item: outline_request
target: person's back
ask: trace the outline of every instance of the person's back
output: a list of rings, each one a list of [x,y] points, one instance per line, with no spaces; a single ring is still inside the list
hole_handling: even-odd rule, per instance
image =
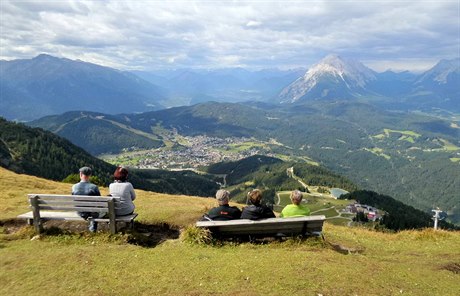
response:
[[[88,167],[83,167],[79,169],[80,175],[80,182],[73,185],[72,188],[72,195],[80,195],[97,196],[101,196],[99,189],[96,185],[89,182],[89,179],[92,174],[92,170]],[[104,213],[88,212],[78,212],[78,215],[85,219],[85,220],[91,217],[94,218],[99,218]],[[89,231],[93,232],[97,232],[97,222],[91,220],[89,226]]]
[[[237,207],[226,204],[227,205],[221,205],[212,209],[208,212],[207,217],[211,219],[211,220],[220,221],[224,221],[228,220],[239,219],[241,216],[241,212]]]
[[[242,209],[241,219],[246,219],[255,220],[267,218],[272,218],[276,217],[272,210],[269,208],[265,206],[261,205],[250,205]]]
[[[282,211],[280,215],[280,217],[287,218],[285,217],[290,217],[309,216],[310,214],[310,209],[307,207],[303,205],[301,205],[289,204],[291,205],[287,205]]]
[[[114,173],[115,182],[109,185],[109,191],[111,196],[116,196],[121,198],[116,204],[116,215],[119,216],[128,215],[133,213],[135,208],[133,201],[136,197],[134,189],[131,183],[127,182],[128,174],[128,169],[121,167],[117,167]]]
[[[87,181],[80,181],[80,182],[73,185],[72,188],[72,195],[82,195],[95,196],[99,196],[101,195],[99,190],[97,186],[94,184]]]
[[[243,209],[241,216],[241,219],[245,219],[256,220],[266,218],[272,218],[276,217],[274,213],[271,209],[266,206],[262,205],[261,204],[262,195],[260,190],[256,189],[248,193],[249,200],[251,204]]]
[[[228,220],[239,219],[241,215],[241,211],[237,207],[228,205],[230,193],[226,190],[221,190],[216,191],[216,199],[219,205],[218,207],[213,208],[204,216],[202,220],[207,220],[224,221]]]
[[[306,216],[310,215],[310,209],[307,207],[301,204],[302,198],[303,198],[302,193],[298,190],[294,190],[293,192],[292,190],[290,197],[292,204],[285,206],[282,211],[280,215],[280,217],[286,218],[289,217],[293,217]]]

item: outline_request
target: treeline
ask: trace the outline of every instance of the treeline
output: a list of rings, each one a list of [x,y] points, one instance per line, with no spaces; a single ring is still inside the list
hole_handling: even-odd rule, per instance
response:
[[[358,186],[351,181],[347,178],[337,174],[333,173],[326,169],[322,167],[304,164],[297,163],[293,165],[294,174],[302,179],[302,181],[309,185],[316,186],[321,186],[333,188],[340,188],[350,192],[358,189]]]
[[[219,190],[220,186],[212,176],[206,175],[201,175],[191,171],[186,170],[182,171],[152,170],[132,170],[136,177],[149,183],[148,186],[151,191],[173,194],[178,194],[196,196],[210,197],[214,196],[217,190]]]
[[[210,166],[204,169],[211,174],[217,174],[226,175],[226,179],[227,185],[234,185],[243,182],[248,181],[248,176],[253,173],[257,172],[262,167],[283,162],[280,159],[261,155],[255,155],[236,161],[226,162],[222,162],[210,165]]]
[[[417,229],[429,227],[433,227],[432,215],[414,208],[401,202],[396,200],[389,196],[383,195],[372,191],[360,190],[347,194],[343,195],[338,199],[353,199],[360,203],[372,206],[386,212],[385,214],[379,223],[388,229],[397,231],[411,229]],[[460,229],[459,227],[445,221],[440,221],[439,227],[445,229]]]

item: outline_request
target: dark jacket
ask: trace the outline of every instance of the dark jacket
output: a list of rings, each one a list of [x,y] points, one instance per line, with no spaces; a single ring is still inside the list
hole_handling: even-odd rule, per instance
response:
[[[222,205],[218,207],[216,207],[212,209],[208,212],[207,217],[211,219],[211,220],[222,221],[228,220],[239,219],[241,215],[241,211],[236,207],[227,205]]]
[[[265,206],[259,205],[251,205],[244,208],[243,209],[241,216],[242,219],[246,219],[255,220],[266,218],[274,218],[276,217],[273,211],[269,208]]]

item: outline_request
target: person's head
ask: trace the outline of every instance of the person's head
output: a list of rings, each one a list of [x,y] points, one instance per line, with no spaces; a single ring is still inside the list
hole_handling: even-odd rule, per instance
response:
[[[113,175],[115,180],[118,181],[125,182],[127,180],[128,176],[128,170],[126,168],[122,167],[117,167]]]
[[[290,198],[292,203],[296,205],[299,205],[301,202],[303,197],[302,196],[302,192],[298,190],[295,190],[291,192]]]
[[[230,192],[226,190],[221,189],[216,192],[216,199],[219,205],[224,205],[228,204],[230,195]]]
[[[86,181],[88,181],[90,177],[92,174],[92,169],[90,167],[84,166],[79,169],[80,175],[80,179]]]
[[[262,192],[258,189],[254,189],[248,193],[248,197],[251,204],[256,205],[260,205],[260,203],[262,199]]]

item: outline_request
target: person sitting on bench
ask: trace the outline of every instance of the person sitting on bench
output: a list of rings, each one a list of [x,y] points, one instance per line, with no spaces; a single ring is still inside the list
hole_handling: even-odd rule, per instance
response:
[[[73,185],[72,188],[72,195],[80,195],[97,196],[101,196],[99,189],[96,185],[91,183],[89,180],[92,173],[92,169],[86,166],[79,169],[80,177],[80,182]],[[79,215],[86,220],[91,217],[94,218],[100,218],[100,215],[106,215],[103,213],[82,212],[78,212],[78,216]],[[97,222],[90,220],[89,227],[89,232],[97,232]]]
[[[133,201],[135,200],[136,196],[133,186],[130,182],[127,182],[128,176],[128,170],[123,167],[117,167],[114,173],[114,183],[109,184],[109,191],[111,196],[116,196],[120,197],[120,201],[116,205],[116,215],[119,216],[129,215],[133,213],[135,208]]]
[[[228,220],[239,219],[241,215],[241,210],[234,206],[229,206],[229,202],[230,192],[222,189],[217,191],[215,196],[219,206],[213,208],[205,215],[202,217],[201,221],[211,220],[220,221],[224,221]]]
[[[310,209],[304,205],[300,204],[302,200],[302,192],[298,190],[294,190],[293,192],[292,190],[290,197],[292,204],[288,205],[285,206],[282,211],[280,215],[280,217],[286,218],[288,217],[292,217],[309,216],[310,214]]]
[[[274,213],[271,209],[266,206],[261,204],[262,196],[262,192],[258,189],[254,189],[248,193],[248,197],[251,204],[243,209],[242,213],[241,218],[244,219],[256,220],[266,218],[274,218],[276,217]]]

